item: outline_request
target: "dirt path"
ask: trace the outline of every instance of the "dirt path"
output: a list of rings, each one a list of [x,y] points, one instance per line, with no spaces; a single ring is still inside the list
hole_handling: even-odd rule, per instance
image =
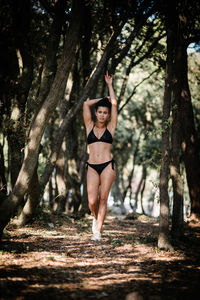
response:
[[[46,219],[38,220],[30,226],[16,229],[11,223],[6,229],[0,252],[0,299],[95,299],[128,299],[136,300],[143,299],[160,300],[167,299],[171,300],[176,299],[197,299],[195,295],[199,294],[200,274],[200,226],[186,227],[186,237],[181,243],[175,247],[175,252],[171,253],[158,250],[156,246],[158,229],[158,223],[144,218],[136,220],[120,220],[111,216],[107,217],[104,227],[103,238],[101,242],[90,242],[91,230],[91,216],[79,221],[74,221],[64,216],[62,218],[46,215]],[[137,298],[139,294],[142,298]]]

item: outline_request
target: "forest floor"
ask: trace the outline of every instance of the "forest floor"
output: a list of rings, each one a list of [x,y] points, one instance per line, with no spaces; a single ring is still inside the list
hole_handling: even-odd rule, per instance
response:
[[[110,215],[106,218],[101,242],[94,242],[90,241],[92,216],[79,220],[75,220],[65,215],[59,217],[45,213],[41,218],[35,221],[31,225],[19,228],[10,223],[6,228],[0,248],[0,299],[15,299],[19,300],[28,299],[99,299],[153,300],[196,299],[199,294],[200,280],[200,224],[185,224],[185,238],[174,246],[174,252],[162,251],[157,248],[158,222],[143,216],[136,219],[124,219]]]

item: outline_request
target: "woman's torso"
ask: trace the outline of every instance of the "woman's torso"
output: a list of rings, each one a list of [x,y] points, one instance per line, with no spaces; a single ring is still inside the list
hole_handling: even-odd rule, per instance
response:
[[[91,129],[90,127],[87,133],[87,137],[91,138],[90,139],[89,142],[90,142],[89,147],[89,157],[88,162],[94,164],[98,164],[103,163],[112,159],[111,154],[112,136],[109,130],[108,126],[105,127],[103,132],[102,133],[98,138],[95,133],[94,124]]]

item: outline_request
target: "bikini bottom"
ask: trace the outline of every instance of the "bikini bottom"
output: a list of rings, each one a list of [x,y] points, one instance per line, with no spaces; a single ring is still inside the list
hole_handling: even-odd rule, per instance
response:
[[[100,175],[105,168],[111,163],[112,163],[112,168],[114,171],[114,161],[113,159],[109,161],[104,163],[98,164],[93,164],[86,162],[86,166],[87,170],[89,165],[91,168],[92,168]]]

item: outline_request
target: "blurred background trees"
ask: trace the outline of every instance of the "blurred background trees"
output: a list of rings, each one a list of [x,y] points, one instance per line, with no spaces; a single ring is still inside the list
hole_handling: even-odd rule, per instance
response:
[[[1,233],[11,217],[17,216],[18,224],[27,224],[37,213],[37,207],[50,208],[53,212],[83,215],[88,213],[85,163],[88,159],[85,131],[82,118],[82,104],[87,98],[102,97],[108,94],[104,81],[105,70],[114,75],[114,86],[118,100],[119,120],[112,151],[116,164],[117,177],[112,189],[110,198],[116,206],[120,207],[121,213],[125,213],[128,205],[134,212],[138,211],[156,217],[160,215],[156,210],[159,201],[168,207],[167,215],[163,216],[168,235],[170,217],[174,217],[174,230],[181,214],[186,216],[191,212],[194,219],[200,217],[199,146],[200,133],[199,100],[199,84],[200,62],[198,46],[200,40],[199,31],[200,7],[196,1],[174,1],[166,5],[165,1],[113,1],[47,0],[35,1],[2,1],[0,9],[1,26],[0,31],[0,51],[1,55],[0,76],[0,111],[1,115],[0,148],[0,228]],[[177,197],[177,182],[181,182],[183,187],[181,196],[184,200],[182,207]],[[163,160],[166,161],[164,176],[166,184],[162,185],[160,173]],[[159,186],[165,190],[160,195],[167,198],[159,199]],[[164,111],[164,105],[168,102],[168,115]],[[173,166],[178,172],[178,177],[174,177]],[[174,231],[174,235],[182,234],[182,231]]]

